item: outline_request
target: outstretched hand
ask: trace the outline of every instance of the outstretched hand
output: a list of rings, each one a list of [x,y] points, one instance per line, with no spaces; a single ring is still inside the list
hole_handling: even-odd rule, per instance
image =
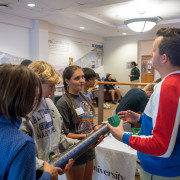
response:
[[[118,115],[120,119],[124,121],[124,124],[129,123],[137,123],[138,122],[140,118],[140,114],[134,112],[130,110],[126,110],[128,111],[122,111],[118,112]]]

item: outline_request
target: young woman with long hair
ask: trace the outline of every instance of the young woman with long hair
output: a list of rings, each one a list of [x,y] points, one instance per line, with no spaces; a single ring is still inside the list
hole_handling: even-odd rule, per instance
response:
[[[86,96],[81,93],[83,89],[85,83],[84,74],[82,68],[76,65],[66,67],[63,73],[63,80],[65,91],[65,93],[57,103],[56,105],[59,111],[62,116],[64,124],[63,125],[63,129],[65,134],[70,138],[77,139],[81,140],[93,132],[94,124],[93,126],[94,109],[92,105]],[[91,148],[88,150],[82,155],[77,159],[72,167],[66,174],[68,180],[91,180],[92,176],[93,168],[93,160],[95,157],[95,150]]]

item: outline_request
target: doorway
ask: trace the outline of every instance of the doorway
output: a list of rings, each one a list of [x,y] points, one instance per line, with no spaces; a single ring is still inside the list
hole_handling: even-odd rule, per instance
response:
[[[152,66],[152,57],[149,55],[145,55],[147,56],[141,56],[141,83],[152,83],[154,80],[154,68]]]

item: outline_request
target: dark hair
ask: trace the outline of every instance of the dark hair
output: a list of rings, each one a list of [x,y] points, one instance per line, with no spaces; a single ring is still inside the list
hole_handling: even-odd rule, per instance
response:
[[[70,80],[76,70],[81,69],[81,70],[83,69],[79,66],[75,65],[71,65],[71,66],[66,67],[63,72],[63,82],[66,95],[69,99],[72,105],[73,109],[72,108],[73,112],[73,115],[76,121],[76,119],[79,119],[77,113],[75,109],[74,103],[68,91],[68,86],[65,80],[67,79]],[[80,94],[85,100],[89,104],[93,111],[94,113],[94,109],[92,105],[89,101],[88,98],[86,98],[80,91]]]
[[[20,65],[28,66],[28,65],[32,63],[32,61],[27,59],[26,59],[22,61]]]
[[[84,68],[81,70],[83,70],[85,81],[87,81],[93,78],[96,78],[96,74],[94,70],[90,68]]]
[[[98,73],[96,73],[96,79],[99,81],[101,81],[101,79]]]
[[[79,66],[75,65],[71,65],[71,66],[66,67],[63,72],[63,82],[65,91],[69,92],[68,91],[68,86],[65,80],[66,79],[70,80],[76,70],[81,69],[83,69]]]
[[[131,65],[137,66],[138,64],[135,63],[137,62],[133,61],[132,60]]]
[[[10,120],[18,119],[22,117],[27,117],[26,115],[32,111],[33,110],[33,106],[36,101],[35,100],[36,95],[38,95],[37,102],[35,107],[36,109],[41,100],[42,94],[41,84],[39,78],[31,70],[24,66],[15,65],[7,64],[3,64],[1,65],[0,66],[0,114],[5,116],[3,117],[8,118],[12,119]],[[36,94],[37,90],[37,87],[39,90],[39,94]]]
[[[169,58],[170,59],[170,63],[174,66],[180,67],[180,29],[178,28],[162,28],[157,31],[156,36],[158,37],[162,36],[163,38],[159,45],[159,52],[162,56],[162,54],[166,54]]]
[[[106,79],[108,79],[108,77],[112,74],[108,73],[106,75]]]

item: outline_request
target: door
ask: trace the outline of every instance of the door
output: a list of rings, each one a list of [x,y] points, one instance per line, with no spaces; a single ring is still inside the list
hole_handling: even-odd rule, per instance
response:
[[[141,83],[152,83],[154,80],[154,68],[152,66],[152,61],[151,59],[152,57],[148,55],[149,56],[142,56],[141,59]]]

